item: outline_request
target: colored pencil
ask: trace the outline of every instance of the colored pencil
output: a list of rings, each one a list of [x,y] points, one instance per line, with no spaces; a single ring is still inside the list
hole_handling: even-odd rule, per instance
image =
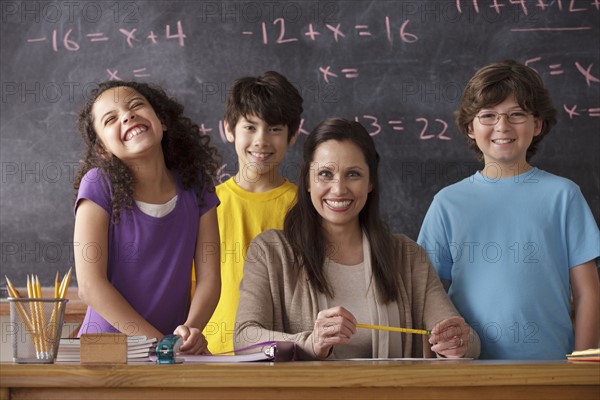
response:
[[[365,324],[360,323],[356,324],[357,329],[358,328],[381,330],[397,332],[417,334],[426,335],[431,335],[431,331],[429,330],[414,329],[408,328],[394,327],[375,325]]]

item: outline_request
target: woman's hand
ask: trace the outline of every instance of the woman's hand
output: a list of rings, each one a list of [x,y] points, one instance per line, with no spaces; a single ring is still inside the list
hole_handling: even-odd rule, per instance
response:
[[[452,317],[442,321],[435,326],[429,339],[429,343],[432,344],[431,350],[442,356],[450,358],[457,358],[464,357],[468,350],[470,327],[461,317]]]
[[[316,320],[314,324],[313,337],[313,350],[317,358],[323,359],[328,357],[335,345],[348,343],[350,339],[356,332],[356,320],[352,313],[342,307],[334,307],[319,312]]]
[[[179,350],[182,353],[188,354],[192,354],[211,355],[211,354],[207,347],[208,343],[204,336],[198,328],[190,327],[184,325],[180,325],[174,330],[173,334],[178,335],[182,337],[184,341]]]

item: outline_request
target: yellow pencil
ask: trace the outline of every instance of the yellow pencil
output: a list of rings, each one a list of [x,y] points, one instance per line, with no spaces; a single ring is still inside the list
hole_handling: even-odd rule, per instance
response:
[[[426,335],[431,335],[431,330],[426,330],[406,328],[394,327],[374,325],[358,323],[356,326],[358,328],[370,329],[383,330],[397,332],[417,334]]]
[[[16,309],[26,326],[26,330],[33,331],[33,326],[31,321],[24,308],[22,303],[16,301],[15,305]],[[10,296],[14,298],[21,298],[20,294],[9,279],[5,276],[7,282],[7,286]]]
[[[39,358],[41,355],[41,338],[38,334],[39,330],[39,319],[37,313],[37,308],[34,302],[29,302],[30,312],[31,312],[32,322],[34,330],[30,333],[34,342],[36,350],[36,354]],[[33,278],[27,275],[27,291],[29,299],[35,298],[35,292]]]
[[[68,270],[68,271],[66,275],[64,276],[59,288],[59,293],[58,297],[61,298],[65,298],[70,282],[72,267]]]
[[[44,304],[40,302],[35,302],[38,314],[39,322],[39,330],[40,340],[42,352],[42,358],[47,358],[47,345],[48,343],[46,335],[46,325],[44,309]],[[41,285],[39,279],[37,275],[35,275],[35,283],[34,287],[35,293],[35,297],[41,299],[42,297]]]
[[[58,270],[55,279],[54,295],[55,299],[63,299],[66,293],[70,278],[71,268],[68,273],[63,278],[61,283],[59,274]],[[61,308],[64,304],[57,301],[54,305],[52,315],[51,315],[49,327],[52,329],[52,339],[53,341],[60,332],[57,332],[58,325],[56,320],[60,312],[62,312]]]
[[[55,322],[58,310],[58,302],[55,302],[53,306],[53,310],[50,318],[49,327],[52,331],[52,338],[56,337],[56,328]],[[57,271],[55,278],[54,295],[54,299],[58,299],[59,297],[59,272]]]
[[[59,271],[57,271],[55,278],[54,295],[55,298],[58,298],[59,296]]]

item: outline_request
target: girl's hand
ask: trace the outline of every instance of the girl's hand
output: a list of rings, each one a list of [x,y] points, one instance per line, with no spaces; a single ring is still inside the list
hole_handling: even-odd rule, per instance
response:
[[[208,344],[205,338],[201,332],[198,328],[190,327],[183,325],[179,325],[174,331],[173,333],[182,337],[183,339],[183,343],[179,350],[181,353],[190,354],[211,355],[210,351],[209,351],[207,346]]]
[[[356,333],[356,320],[352,313],[342,307],[334,307],[318,313],[317,318],[314,324],[313,337],[313,350],[317,358],[323,359],[329,357],[334,345],[349,343],[350,338]]]
[[[452,317],[442,321],[435,326],[429,339],[429,343],[432,344],[431,350],[445,357],[452,358],[457,358],[464,357],[468,349],[470,326],[460,317]]]

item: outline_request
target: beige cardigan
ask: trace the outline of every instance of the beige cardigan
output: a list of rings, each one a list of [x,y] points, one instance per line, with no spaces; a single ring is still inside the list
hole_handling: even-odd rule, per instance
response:
[[[308,278],[301,272],[292,268],[292,251],[281,230],[269,230],[257,236],[249,246],[244,267],[244,275],[240,287],[240,299],[237,313],[234,346],[239,348],[269,340],[294,341],[299,346],[299,359],[316,360],[312,347],[313,326],[323,300],[323,295],[309,285]],[[377,324],[388,324],[419,329],[432,329],[435,324],[446,318],[459,315],[446,293],[424,250],[417,244],[404,235],[394,235],[399,263],[398,267],[401,279],[400,302],[386,305],[380,303],[373,292],[375,284],[371,283],[372,292],[365,301],[365,306],[370,308],[372,320],[364,323]],[[424,336],[373,330],[373,358],[422,357],[434,356]],[[471,329],[468,351],[465,357],[478,357],[480,348],[478,335]],[[365,251],[365,261],[370,256]]]

